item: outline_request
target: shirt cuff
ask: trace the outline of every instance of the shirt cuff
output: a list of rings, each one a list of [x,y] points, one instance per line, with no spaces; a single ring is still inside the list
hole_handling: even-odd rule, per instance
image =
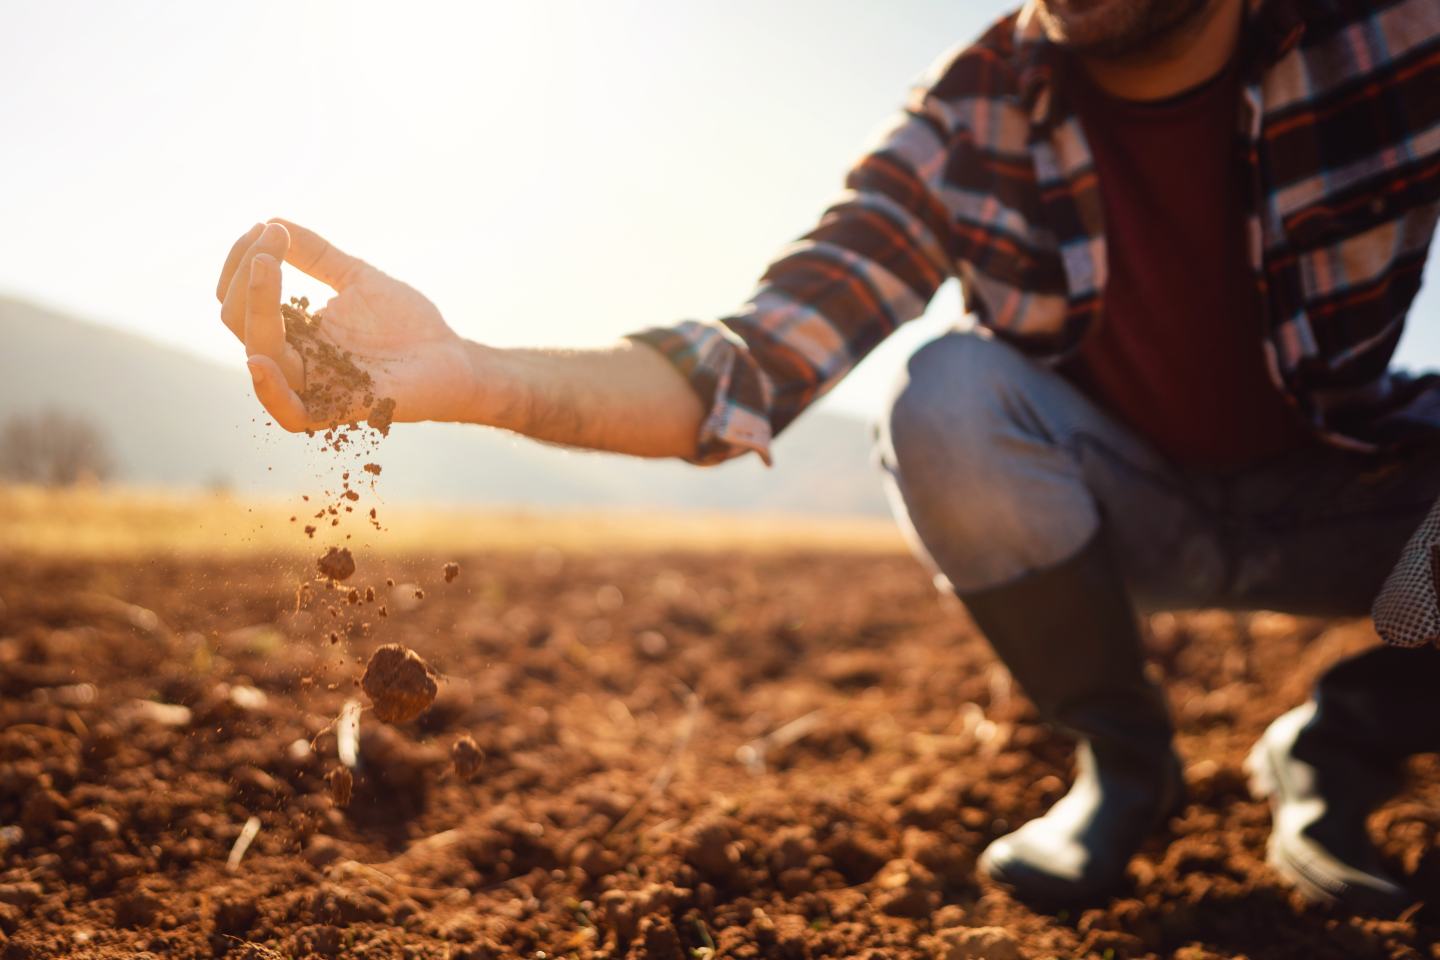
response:
[[[652,328],[627,335],[626,339],[641,343],[659,352],[684,376],[707,409],[697,440],[697,455],[685,459],[698,465],[714,465],[753,451],[768,465],[772,464],[770,448],[774,434],[767,414],[773,392],[768,378],[756,367],[743,341],[723,325],[684,321],[674,326]]]

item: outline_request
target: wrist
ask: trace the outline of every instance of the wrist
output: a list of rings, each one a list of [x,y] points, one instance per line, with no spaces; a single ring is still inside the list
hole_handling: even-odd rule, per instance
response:
[[[452,420],[514,430],[514,412],[517,387],[512,364],[506,363],[506,351],[464,339],[463,344],[468,379],[465,388],[459,392],[461,401]]]

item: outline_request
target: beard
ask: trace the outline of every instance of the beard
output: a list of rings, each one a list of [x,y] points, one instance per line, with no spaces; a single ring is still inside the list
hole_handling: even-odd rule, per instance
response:
[[[1165,40],[1197,20],[1210,4],[1212,0],[1038,0],[1038,14],[1047,36],[1051,41],[1079,55],[1107,59],[1125,59],[1143,55],[1163,45]]]

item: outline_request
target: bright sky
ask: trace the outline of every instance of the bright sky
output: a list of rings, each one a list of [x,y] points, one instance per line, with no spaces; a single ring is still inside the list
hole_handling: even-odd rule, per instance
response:
[[[726,313],[744,300],[769,257],[811,225],[838,187],[845,170],[920,72],[949,45],[972,38],[1017,0],[487,0],[451,4],[360,0],[245,3],[7,0],[0,24],[0,292],[19,294],[238,365],[242,351],[219,322],[212,287],[232,239],[258,220],[279,214],[303,223],[427,293],[461,334],[497,344],[598,344],[642,326]],[[830,400],[852,412],[873,409],[899,360],[913,344],[959,314],[958,294],[944,291],[924,321],[849,380]],[[1401,360],[1440,366],[1440,298],[1433,282],[1422,295]],[[290,291],[318,295],[317,284],[297,282]]]

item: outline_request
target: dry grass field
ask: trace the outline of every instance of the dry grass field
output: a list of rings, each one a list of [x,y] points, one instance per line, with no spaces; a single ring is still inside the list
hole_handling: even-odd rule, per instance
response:
[[[533,550],[544,546],[574,551],[737,550],[768,552],[797,549],[841,550],[865,553],[900,553],[906,548],[891,522],[869,518],[680,514],[566,512],[532,513],[439,506],[383,508],[383,530],[355,529],[354,545],[383,550],[389,556],[436,555],[458,550]],[[297,499],[241,499],[223,494],[87,489],[56,490],[0,486],[0,554],[97,559],[148,556],[230,556],[309,553],[312,546],[288,519],[297,512]]]

